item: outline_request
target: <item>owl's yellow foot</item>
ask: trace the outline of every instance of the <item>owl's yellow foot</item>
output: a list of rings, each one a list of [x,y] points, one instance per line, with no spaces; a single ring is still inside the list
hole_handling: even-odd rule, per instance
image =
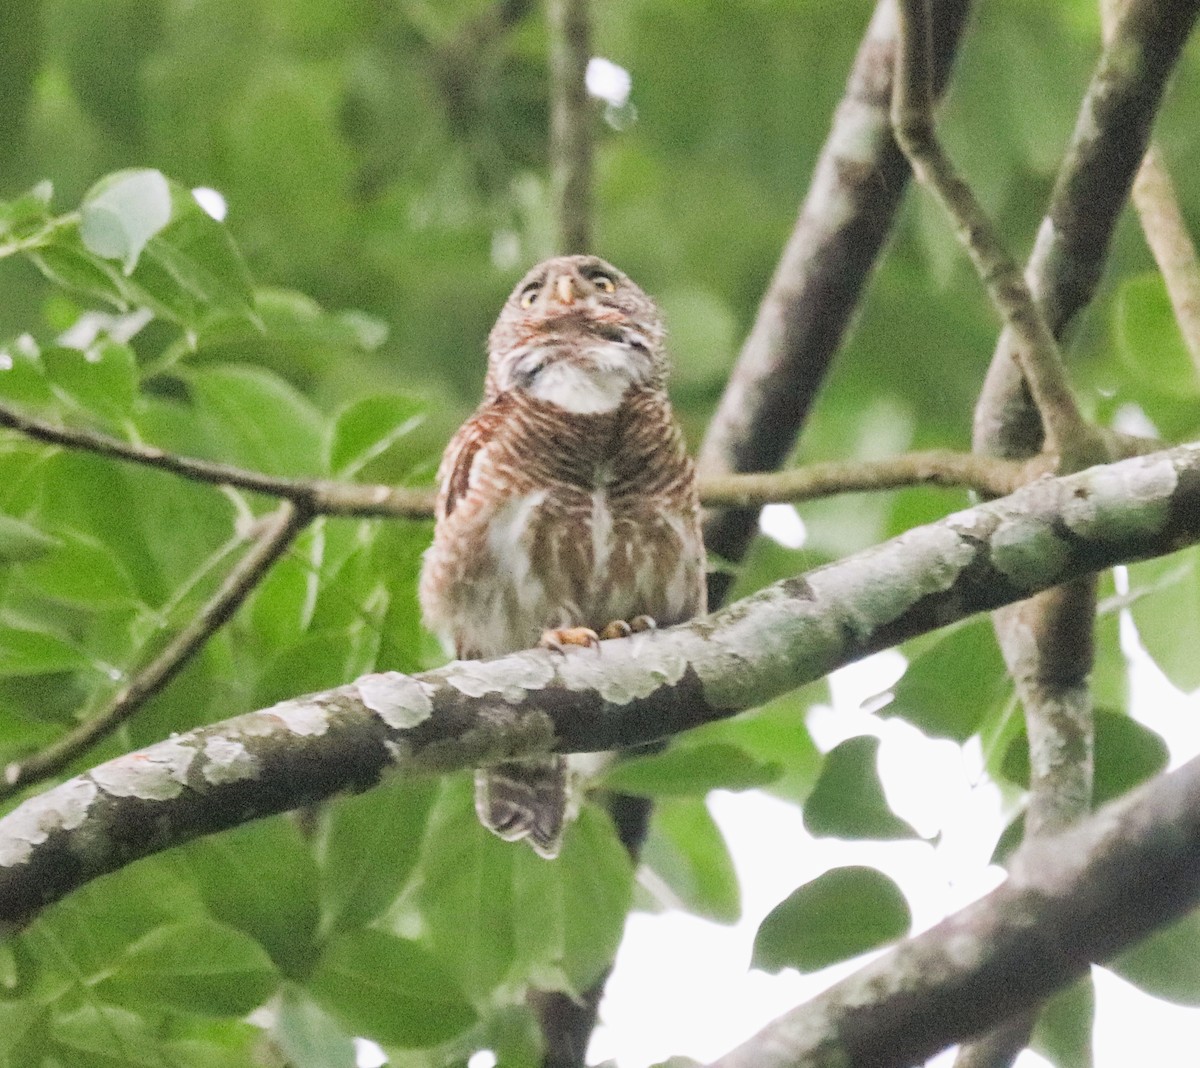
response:
[[[632,634],[655,629],[657,625],[652,618],[646,615],[639,615],[628,621],[622,620],[615,620],[607,624],[599,633],[599,639],[604,640],[627,637]]]
[[[591,648],[598,647],[600,638],[594,630],[584,627],[573,627],[544,631],[538,643],[539,647],[564,652],[568,646]]]

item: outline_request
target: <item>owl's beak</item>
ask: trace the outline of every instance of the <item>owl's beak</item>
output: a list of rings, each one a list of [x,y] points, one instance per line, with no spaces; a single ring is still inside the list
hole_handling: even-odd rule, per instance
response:
[[[566,306],[571,306],[574,302],[576,296],[571,278],[568,274],[562,274],[557,277],[554,288],[558,299],[558,302]]]

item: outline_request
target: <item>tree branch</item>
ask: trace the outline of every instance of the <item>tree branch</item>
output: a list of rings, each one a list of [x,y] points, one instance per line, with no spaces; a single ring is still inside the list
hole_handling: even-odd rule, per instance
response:
[[[237,488],[288,500],[313,515],[368,518],[430,518],[433,513],[435,491],[431,489],[353,484],[329,480],[281,478],[221,463],[176,455],[152,446],[129,443],[96,431],[57,426],[0,404],[0,426],[7,426],[41,442],[91,452],[118,460],[162,470],[194,481]],[[909,454],[877,461],[817,463],[772,474],[718,476],[701,480],[701,497],[704,504],[760,507],[768,503],[813,499],[845,492],[891,489],[918,485],[961,486],[994,496],[1004,495],[1046,468],[1040,461],[1027,464],[943,450]]]
[[[1120,562],[1161,554],[1200,540],[1200,443],[1025,486],[1011,496],[963,511],[844,560],[771,586],[714,614],[685,625],[603,643],[600,650],[565,655],[537,649],[482,662],[460,662],[412,677],[389,672],[190,732],[111,761],[29,800],[0,820],[0,924],[16,926],[88,880],[155,851],[255,818],[374,784],[386,766],[408,774],[439,773],[546,751],[591,752],[643,744],[757,705],[861,657],[978,612],[991,610]]]
[[[1133,181],[1132,197],[1147,242],[1162,275],[1182,336],[1198,372],[1200,372],[1200,261],[1186,224],[1174,185],[1159,146],[1151,142]],[[1106,43],[1111,41],[1118,20],[1127,4],[1121,0],[1101,0],[1100,7],[1102,30]]]
[[[587,0],[548,0],[547,15],[550,43],[551,99],[551,127],[550,136],[551,174],[557,229],[557,251],[562,254],[592,252],[592,171],[594,110],[588,97],[585,81],[586,69],[590,56],[590,23]]]
[[[6,766],[0,788],[0,801],[57,773],[101,739],[109,735],[166,686],[238,608],[309,522],[313,515],[287,502],[263,521],[251,546],[214,595],[145,667],[138,671],[101,711],[80,724],[41,751]]]
[[[942,1048],[1021,1012],[1155,929],[1188,911],[1200,898],[1200,762],[1200,757],[1117,801],[1060,835],[1027,843],[1014,858],[1009,879],[1000,888],[921,935],[907,941],[806,1004],[786,1013],[711,1068],[901,1068],[921,1062]]]
[[[797,220],[699,452],[702,475],[767,471],[777,468],[790,453],[866,287],[876,259],[890,232],[910,171],[893,138],[889,116],[895,40],[894,0],[881,0],[861,44]],[[935,0],[934,89],[939,93],[946,83],[971,0]],[[705,541],[709,550],[730,561],[740,560],[756,528],[757,510],[746,508],[717,513],[706,522]]]
[[[937,137],[934,123],[928,0],[898,0],[899,45],[891,114],[897,140],[910,161],[918,181],[931,191],[954,223],[958,239],[970,257],[992,303],[1016,343],[1016,355],[1045,428],[1048,452],[1068,456],[1066,471],[1103,459],[1100,442],[1083,418],[1068,383],[1056,341],[1035,302],[1017,266],[969,185],[959,176]]]
[[[1060,339],[1078,312],[1090,301],[1102,272],[1112,231],[1146,147],[1165,84],[1200,11],[1200,0],[1181,0],[1166,5],[1155,0],[1132,0],[1101,56],[1081,106],[1072,140],[1065,156],[1025,274],[1031,291],[1055,337]],[[975,415],[974,439],[983,452],[1019,459],[1040,451],[1042,431],[1037,413],[1023,389],[1020,369],[1015,363],[1017,342],[1011,331],[1005,330],[998,341]]]

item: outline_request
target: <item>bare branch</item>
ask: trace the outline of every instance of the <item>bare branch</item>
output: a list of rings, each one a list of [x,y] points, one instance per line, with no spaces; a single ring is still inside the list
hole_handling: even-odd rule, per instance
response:
[[[700,450],[702,475],[773,470],[788,457],[866,287],[878,255],[890,232],[909,174],[909,165],[893,140],[889,112],[895,41],[894,0],[881,0],[864,37],[797,220]],[[934,77],[937,93],[946,83],[971,0],[936,0],[935,9]],[[705,540],[710,550],[729,560],[739,560],[756,528],[756,511],[741,509],[715,515],[706,523]]]
[[[1030,842],[1016,854],[1008,881],[991,894],[888,953],[804,1005],[780,1017],[747,1042],[713,1064],[712,1068],[898,1068],[920,1063],[942,1048],[1021,1012],[1087,971],[1091,962],[1103,962],[1163,924],[1187,912],[1200,898],[1200,757],[1105,808],[1095,816],[1054,837]]]
[[[57,426],[0,405],[0,426],[8,426],[36,440],[159,469],[195,481],[234,487],[288,500],[312,514],[345,517],[427,518],[433,515],[434,493],[433,489],[362,485],[325,480],[281,478],[224,464],[171,454],[155,447],[129,443],[95,431]],[[1047,469],[1041,462],[1025,464],[936,449],[877,461],[818,463],[773,474],[719,476],[701,481],[701,496],[704,504],[758,507],[768,503],[813,499],[845,492],[891,489],[918,485],[961,486],[999,497]]]
[[[900,42],[892,103],[892,120],[898,142],[908,157],[918,180],[932,192],[954,223],[958,239],[970,257],[998,314],[1015,340],[1017,357],[1043,422],[1050,452],[1070,455],[1067,471],[1102,458],[1099,443],[1082,417],[1065,375],[1056,340],[1036,305],[1020,271],[972,190],[956,171],[938,139],[934,125],[928,0],[898,0]]]
[[[196,614],[143,669],[137,672],[103,709],[36,754],[7,764],[0,787],[0,800],[56,774],[123,723],[170,682],[211,637],[228,620],[313,517],[289,502],[283,504],[263,522],[253,543],[210,600]]]
[[[100,766],[26,802],[0,820],[0,925],[16,925],[93,877],[190,838],[376,782],[385,767],[413,775],[467,768],[546,751],[585,752],[634,747],[752,707],[876,650],[1122,562],[1163,553],[1200,540],[1200,448],[1199,443],[1057,479],[1041,478],[1013,494],[913,530],[862,553],[773,586],[693,623],[607,642],[578,656],[534,649],[487,661],[460,662],[412,677],[388,672],[184,734]]]
[[[1186,224],[1175,188],[1161,151],[1156,143],[1150,143],[1133,183],[1132,196],[1149,247],[1161,272],[1174,313],[1194,365],[1200,372],[1200,261]],[[1106,43],[1111,41],[1120,15],[1128,4],[1122,0],[1101,0],[1100,7],[1102,29]]]
[[[376,516],[423,518],[432,515],[434,495],[433,490],[380,486],[362,486],[318,479],[310,480],[281,478],[220,463],[175,455],[155,447],[129,443],[92,430],[62,427],[21,413],[5,405],[0,405],[0,425],[16,430],[35,440],[85,451],[162,470],[191,480],[252,491],[290,501],[308,514],[369,517]]]
[[[558,233],[558,251],[562,253],[592,252],[592,171],[594,110],[586,92],[585,75],[590,53],[590,23],[587,0],[548,0],[547,12],[550,40],[551,94],[551,176]]]

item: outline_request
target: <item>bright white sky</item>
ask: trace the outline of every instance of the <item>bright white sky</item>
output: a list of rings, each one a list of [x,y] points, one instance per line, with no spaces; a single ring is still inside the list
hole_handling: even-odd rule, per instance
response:
[[[862,703],[890,687],[904,668],[900,654],[888,651],[831,676],[833,707],[813,708],[808,726],[823,752],[853,735],[868,733],[880,736],[880,771],[890,805],[923,834],[943,833],[938,848],[922,842],[858,843],[813,839],[805,830],[798,808],[758,792],[711,794],[708,806],[728,841],[743,891],[743,918],[728,928],[679,912],[631,915],[589,1053],[591,1064],[614,1057],[621,1068],[643,1068],[674,1054],[708,1062],[747,1038],[765,1024],[862,965],[866,957],[804,977],[790,970],[776,976],[748,969],[755,930],[768,912],[792,890],[832,867],[852,863],[874,864],[895,879],[907,896],[919,932],[998,885],[1004,873],[986,863],[1005,821],[998,789],[982,777],[979,748],[928,739],[908,725],[861,711]],[[1200,1010],[1169,1005],[1146,995],[1109,972],[1096,967],[1095,1068],[1125,1068],[1136,1063],[1161,1068],[1195,1066]],[[1131,622],[1124,620],[1123,643],[1133,650],[1134,717],[1167,739],[1173,768],[1200,752],[1200,696],[1176,692],[1137,645]],[[790,543],[803,536],[797,519],[781,515],[770,533]],[[1042,1068],[1048,1062],[1027,1051],[1017,1060],[1018,1068]],[[952,1050],[928,1062],[939,1068],[952,1064]]]

